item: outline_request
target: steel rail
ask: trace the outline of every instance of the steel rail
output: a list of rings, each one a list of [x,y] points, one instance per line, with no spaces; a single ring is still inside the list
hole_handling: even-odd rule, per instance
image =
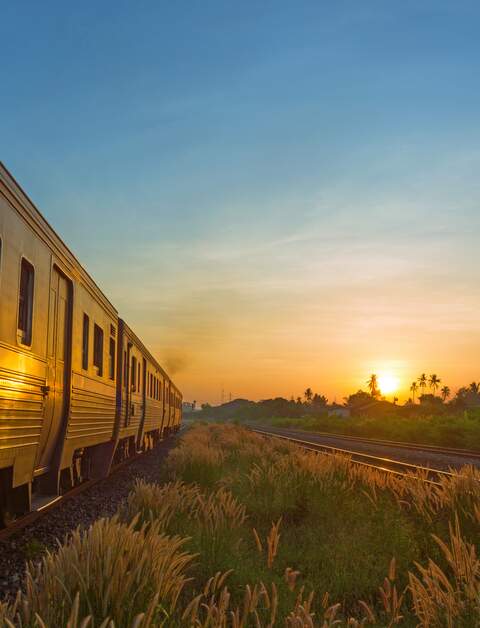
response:
[[[480,459],[480,451],[461,448],[444,447],[417,443],[410,443],[403,441],[395,441],[369,438],[365,437],[348,435],[330,432],[320,432],[314,431],[312,435],[330,438],[337,438],[345,440],[349,440],[355,442],[363,442],[369,444],[379,445],[387,447],[391,447],[449,455],[453,455],[471,458],[476,458]],[[290,432],[297,433],[301,431],[294,428],[271,428],[274,429],[280,429],[284,432]],[[254,427],[254,424],[250,424],[250,427]]]
[[[72,488],[64,494],[52,498],[52,501],[14,520],[6,527],[0,529],[0,542],[4,541],[40,519],[48,513],[53,511],[66,501],[75,497],[102,482],[107,482],[116,475],[117,472],[129,465],[143,456],[145,452],[139,452],[112,467],[109,475],[105,477],[88,480]],[[165,444],[172,437],[178,436],[186,429],[183,425],[176,434],[168,437],[159,444]]]
[[[439,484],[435,480],[429,479],[428,475],[437,478],[442,477],[462,477],[457,474],[442,470],[423,466],[388,458],[345,449],[320,443],[305,440],[291,436],[254,428],[250,428],[252,431],[261,435],[286,440],[294,443],[305,449],[329,455],[339,454],[347,456],[351,462],[374,469],[385,472],[393,473],[399,476],[420,479],[428,483]],[[413,475],[418,472],[423,473],[425,477]]]

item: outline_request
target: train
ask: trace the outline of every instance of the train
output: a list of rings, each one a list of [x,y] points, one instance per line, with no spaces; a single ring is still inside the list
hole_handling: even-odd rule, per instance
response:
[[[182,420],[182,394],[170,377],[109,300],[33,203],[4,165],[0,161],[0,526],[5,527],[14,519],[43,506],[84,481],[106,477],[114,466],[152,448],[179,428]]]

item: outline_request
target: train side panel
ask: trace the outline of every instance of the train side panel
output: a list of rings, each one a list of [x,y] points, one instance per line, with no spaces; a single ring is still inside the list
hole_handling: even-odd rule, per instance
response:
[[[103,445],[102,452],[105,460],[101,470],[94,468],[90,469],[89,476],[104,475],[113,455],[116,412],[117,349],[118,321],[116,314],[93,297],[83,284],[76,284],[73,312],[72,380],[70,409],[62,458],[62,468],[69,467],[73,457],[78,458],[78,449],[95,448],[89,454],[99,455],[98,446]],[[92,466],[91,459],[87,464]]]
[[[47,247],[35,236],[12,206],[14,199],[5,183],[0,179],[0,370],[0,469],[10,468],[12,472],[12,486],[16,487],[30,481],[33,475],[42,432],[46,429],[44,420],[47,367],[46,357],[48,302],[51,260],[51,254]],[[22,265],[32,272],[34,280],[27,321],[29,338],[23,338],[19,331],[19,295]]]

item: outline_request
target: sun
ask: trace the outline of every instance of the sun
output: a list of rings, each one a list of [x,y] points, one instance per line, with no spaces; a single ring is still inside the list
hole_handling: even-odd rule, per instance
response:
[[[385,373],[378,376],[378,386],[382,394],[388,394],[393,393],[397,390],[399,386],[399,382],[398,378],[393,375],[389,373]]]

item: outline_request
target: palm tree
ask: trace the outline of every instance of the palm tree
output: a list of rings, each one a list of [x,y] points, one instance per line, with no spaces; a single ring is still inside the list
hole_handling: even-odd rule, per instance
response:
[[[416,381],[413,381],[410,387],[410,391],[412,392],[412,396],[413,404],[415,403],[415,397],[418,390],[418,385]]]
[[[444,385],[441,390],[441,394],[443,402],[445,402],[448,397],[450,397],[451,392],[449,387],[446,385]]]
[[[305,390],[304,395],[307,402],[308,403],[310,403],[312,399],[313,395],[313,393],[310,387],[309,387]]]
[[[396,404],[399,400],[399,398],[395,396],[393,399],[393,404],[396,405]]]
[[[436,374],[432,374],[429,379],[429,385],[435,395],[436,390],[438,389],[439,385],[441,382],[440,378],[438,378]]]
[[[422,394],[424,394],[425,389],[427,385],[427,377],[425,373],[423,373],[418,379],[419,386],[422,390]]]
[[[368,387],[372,396],[373,397],[377,397],[379,394],[378,383],[378,379],[376,374],[372,374],[367,382]]]
[[[469,387],[470,392],[477,394],[480,392],[480,383],[472,382]]]

